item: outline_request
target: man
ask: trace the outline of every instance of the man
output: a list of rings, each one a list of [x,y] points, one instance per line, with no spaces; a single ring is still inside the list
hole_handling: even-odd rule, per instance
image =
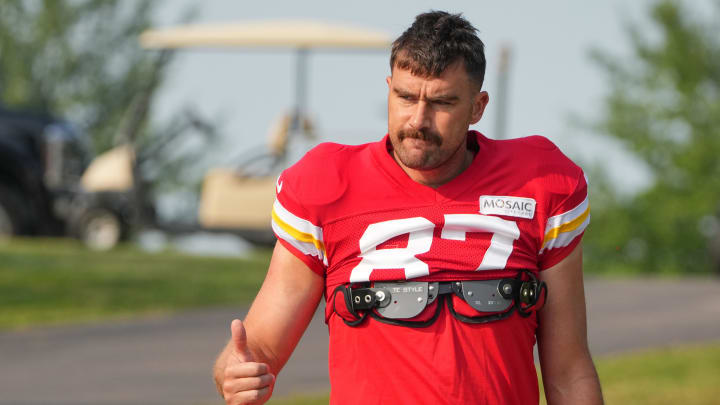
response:
[[[538,390],[533,351],[536,335],[548,404],[602,404],[598,379],[587,347],[580,239],[589,220],[586,181],[581,169],[568,160],[551,142],[539,136],[497,142],[467,128],[479,121],[490,97],[481,89],[485,67],[483,45],[472,26],[458,15],[434,11],[417,16],[415,23],[393,43],[388,100],[388,135],[380,142],[356,146],[321,144],[278,178],[272,225],[278,240],[264,283],[244,322],[233,320],[230,341],[217,360],[214,374],[218,388],[228,404],[262,403],[270,397],[276,377],[297,344],[324,293],[330,338],[329,361],[332,404],[538,404]]]

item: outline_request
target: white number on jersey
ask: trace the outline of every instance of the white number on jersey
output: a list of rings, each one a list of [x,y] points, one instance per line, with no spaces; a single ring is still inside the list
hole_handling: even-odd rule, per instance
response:
[[[493,234],[490,245],[484,254],[483,259],[477,270],[503,269],[506,265],[508,259],[512,253],[514,240],[518,239],[520,235],[519,228],[515,222],[496,217],[477,214],[449,214],[445,216],[445,224],[442,230],[441,237],[445,239],[460,240],[464,241],[467,232],[489,232]]]
[[[391,220],[369,225],[359,242],[361,262],[351,271],[350,282],[369,282],[370,274],[375,270],[403,268],[407,279],[429,275],[429,266],[415,256],[430,251],[433,238],[434,224],[422,216],[403,219]],[[486,232],[494,234],[477,270],[500,269],[504,268],[513,250],[513,242],[519,238],[520,234],[516,223],[496,217],[477,214],[447,214],[441,234],[442,239],[465,241],[466,232]],[[408,247],[383,249],[377,250],[377,246],[393,238],[408,233]]]
[[[370,273],[376,269],[393,269],[404,268],[406,279],[428,275],[429,271],[428,265],[414,256],[429,251],[432,244],[434,225],[431,221],[421,217],[414,217],[405,219],[391,220],[369,225],[359,242],[362,261],[351,271],[350,282],[360,282],[369,281]],[[376,250],[377,246],[388,240],[407,233],[409,234],[407,247],[403,248],[386,249]]]

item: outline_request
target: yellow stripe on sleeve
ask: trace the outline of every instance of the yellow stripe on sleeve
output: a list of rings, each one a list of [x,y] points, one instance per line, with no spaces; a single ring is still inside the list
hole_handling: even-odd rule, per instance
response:
[[[572,231],[576,229],[585,221],[588,216],[590,212],[589,204],[587,208],[579,217],[571,221],[551,229],[546,234],[544,238],[543,244],[543,248],[552,240],[558,237],[559,234]]]
[[[301,242],[311,243],[317,248],[320,253],[324,255],[325,250],[323,242],[318,240],[311,234],[302,232],[294,228],[290,225],[283,221],[276,212],[274,208],[271,213],[273,221],[281,228],[290,235],[297,240]]]

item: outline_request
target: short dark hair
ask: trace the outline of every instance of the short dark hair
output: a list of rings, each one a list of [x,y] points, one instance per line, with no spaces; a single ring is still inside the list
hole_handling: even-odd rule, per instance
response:
[[[481,88],[484,80],[486,61],[484,53],[484,44],[476,34],[477,30],[460,14],[452,14],[442,11],[431,11],[417,16],[413,24],[399,37],[393,42],[390,61],[391,70],[395,67],[403,69],[408,69],[414,74],[424,76],[439,76],[450,65],[460,59],[464,61],[466,71],[469,77]]]

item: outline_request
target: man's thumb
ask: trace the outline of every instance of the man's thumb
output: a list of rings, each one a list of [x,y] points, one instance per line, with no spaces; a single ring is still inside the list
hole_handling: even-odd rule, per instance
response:
[[[247,346],[247,337],[245,329],[243,323],[238,319],[234,319],[231,324],[231,331],[233,347],[235,354],[243,361],[252,361],[252,356]]]

